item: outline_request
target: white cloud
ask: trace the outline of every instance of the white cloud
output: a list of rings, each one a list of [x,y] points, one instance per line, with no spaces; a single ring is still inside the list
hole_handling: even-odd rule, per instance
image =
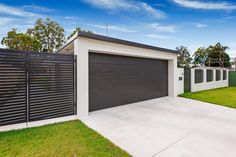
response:
[[[162,39],[171,39],[171,37],[162,35],[152,34],[148,34],[147,36],[151,38]]]
[[[14,18],[2,17],[1,16],[0,25],[1,26],[3,26],[8,24],[14,20]]]
[[[137,30],[130,29],[125,27],[120,26],[108,25],[109,26],[101,25],[91,25],[97,28],[106,29],[108,29],[108,32],[110,30],[122,32],[131,33],[137,32]]]
[[[56,11],[54,9],[50,9],[43,6],[33,5],[26,5],[22,7],[24,10],[38,12],[51,12]]]
[[[135,7],[137,6],[133,6],[132,3],[130,3],[124,0],[83,0],[85,3],[86,1],[86,3],[98,8],[109,9],[130,9],[134,7]]]
[[[235,16],[229,16],[227,17],[221,18],[213,19],[213,21],[222,23],[227,22],[231,20],[235,19]]]
[[[0,4],[0,14],[4,14],[18,16],[23,16],[21,17],[28,16],[35,16],[37,15],[31,12],[25,11],[25,10],[14,7],[9,6],[2,4]]]
[[[183,7],[196,9],[211,10],[235,10],[236,8],[236,4],[231,4],[227,2],[223,1],[213,2],[209,2],[197,0],[171,0],[174,2]]]
[[[150,25],[153,29],[159,32],[167,32],[172,33],[176,32],[176,26],[172,25],[162,25],[158,23],[154,23]]]
[[[154,8],[148,4],[144,2],[129,0],[81,0],[88,4],[97,8],[106,9],[110,11],[117,11],[121,10],[126,11],[133,11],[145,13],[152,16],[154,18],[161,19],[159,18],[164,18],[166,17],[165,13],[159,10]]]
[[[140,6],[140,10],[141,9],[145,11],[151,15],[156,18],[165,18],[166,16],[163,12],[154,8],[146,3],[142,2],[140,2],[136,4],[138,5],[136,6]]]
[[[208,27],[208,25],[201,23],[192,23],[193,26],[197,28],[204,28]]]
[[[53,16],[54,19],[63,20],[70,20],[70,22],[74,22],[79,19],[77,18],[79,17],[73,16]]]

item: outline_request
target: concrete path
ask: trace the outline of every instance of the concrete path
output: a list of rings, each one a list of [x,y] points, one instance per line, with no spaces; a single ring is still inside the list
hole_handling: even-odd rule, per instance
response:
[[[236,157],[236,109],[232,109],[188,99],[176,97],[176,98],[164,97],[166,98],[155,99],[151,100],[118,107],[94,112],[90,114],[89,118],[83,120],[87,125],[97,131],[117,145],[136,157]]]

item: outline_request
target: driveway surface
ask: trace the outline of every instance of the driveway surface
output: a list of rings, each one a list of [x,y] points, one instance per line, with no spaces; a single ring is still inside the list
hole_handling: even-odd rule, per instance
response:
[[[107,109],[90,113],[89,118],[82,120],[86,124],[132,155],[136,157],[236,157],[236,109],[233,109],[202,102],[183,98],[178,98],[165,97],[142,102],[140,102],[114,108]]]

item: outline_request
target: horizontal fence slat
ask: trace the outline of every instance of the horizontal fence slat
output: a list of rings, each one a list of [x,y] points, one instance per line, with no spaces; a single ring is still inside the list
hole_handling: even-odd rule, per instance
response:
[[[48,108],[42,108],[35,110],[31,110],[30,112],[32,115],[35,114],[50,113],[54,113],[60,111],[73,111],[73,106],[60,106],[62,107],[56,106],[58,107]]]
[[[71,93],[71,89],[64,89],[59,91],[51,90],[46,90],[48,91],[43,90],[39,91],[41,90],[37,90],[31,91],[31,96],[37,96],[39,93],[39,95],[43,94],[48,95],[46,94],[60,93],[65,93],[66,94]]]
[[[51,98],[42,98],[44,99],[40,98],[42,99],[30,100],[31,105],[39,103],[46,103],[44,102],[52,103],[56,101],[71,101],[73,99],[73,95],[72,97],[67,97],[69,98],[64,97],[60,98],[61,97]]]
[[[24,117],[16,117],[14,118],[2,121],[0,121],[0,126],[8,125],[21,123],[25,123],[26,122],[26,118]]]
[[[47,108],[51,109],[49,108],[53,108],[62,107],[60,106],[64,107],[67,106],[65,107],[73,108],[74,106],[73,102],[69,101],[71,102],[65,101],[63,102],[59,102],[50,104],[50,106],[48,106],[48,105],[44,103],[43,105],[43,103],[39,105],[33,105],[31,109],[29,110],[32,111],[39,110]],[[65,105],[66,104],[68,105]]]
[[[26,117],[26,116],[25,112],[19,112],[15,114],[11,114],[11,112],[7,113],[9,114],[1,115],[0,117],[0,121],[9,120],[13,118],[22,117]]]
[[[33,100],[41,99],[48,98],[63,97],[69,97],[67,96],[72,97],[74,96],[73,92],[66,94],[65,93],[61,93],[55,94],[56,93],[50,94],[36,95],[31,96],[33,95],[31,95],[30,99]]]
[[[73,95],[67,95],[61,96],[63,95],[59,96],[55,95],[57,96],[46,96],[42,97],[30,98],[30,102],[42,102],[46,100],[46,101],[57,100],[62,100],[60,99],[68,100],[73,99]]]

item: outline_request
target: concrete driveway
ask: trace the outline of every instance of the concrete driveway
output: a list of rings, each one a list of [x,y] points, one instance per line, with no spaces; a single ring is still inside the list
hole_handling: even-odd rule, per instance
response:
[[[86,124],[132,155],[136,157],[236,157],[236,109],[232,109],[188,99],[176,97],[178,98],[165,97],[118,107],[94,112],[90,114],[90,115],[87,119],[83,120]]]

